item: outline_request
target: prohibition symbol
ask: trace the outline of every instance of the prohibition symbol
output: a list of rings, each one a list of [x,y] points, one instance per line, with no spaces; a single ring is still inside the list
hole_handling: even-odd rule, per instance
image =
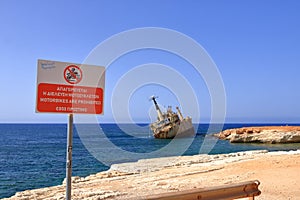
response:
[[[82,79],[82,72],[81,70],[78,66],[74,65],[70,65],[66,67],[64,71],[64,77],[67,82],[71,84],[75,84],[79,83]]]

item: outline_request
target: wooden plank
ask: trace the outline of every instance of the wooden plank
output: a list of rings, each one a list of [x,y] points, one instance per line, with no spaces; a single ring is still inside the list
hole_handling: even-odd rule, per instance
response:
[[[257,180],[253,181],[251,181],[234,184],[227,185],[214,187],[204,188],[188,190],[176,192],[172,192],[160,194],[152,195],[146,197],[143,199],[152,200],[173,200],[177,199],[186,200],[216,200],[214,199],[223,200],[228,200],[251,197],[253,200],[255,196],[259,196],[261,192],[258,188],[260,182]]]

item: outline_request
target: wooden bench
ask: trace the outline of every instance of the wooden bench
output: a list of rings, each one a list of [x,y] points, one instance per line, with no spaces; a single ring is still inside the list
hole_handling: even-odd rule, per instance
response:
[[[146,197],[145,199],[150,200],[179,200],[177,199],[184,200],[228,200],[246,198],[252,200],[253,200],[255,196],[257,196],[261,194],[261,192],[258,188],[260,182],[257,180],[253,181],[251,181],[228,185],[213,187],[198,189],[184,190],[186,191],[171,192],[160,194],[151,195]]]

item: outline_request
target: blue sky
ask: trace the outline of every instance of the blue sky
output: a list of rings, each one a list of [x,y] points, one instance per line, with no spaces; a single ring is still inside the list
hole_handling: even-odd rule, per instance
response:
[[[0,116],[0,123],[15,122],[41,122],[46,123],[67,122],[67,116],[63,114],[35,114],[36,93],[37,59],[44,59],[78,63],[82,63],[92,50],[109,37],[124,31],[136,28],[151,27],[160,27],[174,30],[182,33],[192,38],[206,50],[217,66],[223,81],[226,93],[226,122],[269,122],[284,123],[299,122],[300,106],[299,78],[300,70],[300,2],[296,0],[281,1],[277,0],[225,0],[194,1],[162,0],[140,1],[136,0],[118,1],[111,0],[103,1],[62,1],[54,0],[42,1],[0,0],[0,46],[1,70],[0,89],[1,93]],[[189,81],[195,91],[200,104],[201,122],[209,121],[211,108],[209,93],[201,77],[194,76],[193,67],[181,59],[169,53],[155,50],[147,50],[123,56],[112,64],[107,71],[106,78],[105,115],[99,117],[99,122],[113,122],[111,103],[114,88],[121,77],[136,66],[148,63],[161,63],[175,69]],[[150,120],[147,113],[152,105],[148,100],[148,96],[154,92],[161,97],[157,100],[164,106],[169,104],[176,106],[178,101],[169,89],[154,85],[148,85],[137,90],[128,101],[130,114],[133,120],[146,122]],[[194,114],[182,112],[188,116]]]

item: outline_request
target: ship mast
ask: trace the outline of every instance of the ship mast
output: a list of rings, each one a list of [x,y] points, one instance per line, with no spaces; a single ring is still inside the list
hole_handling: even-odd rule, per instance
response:
[[[155,96],[151,96],[150,99],[153,100],[155,107],[157,112],[158,118],[160,121],[164,119],[161,111],[156,101],[156,97]]]
[[[179,108],[180,107],[176,107],[176,109],[177,109],[180,120],[180,121],[184,121],[182,120],[184,119],[182,114]]]

